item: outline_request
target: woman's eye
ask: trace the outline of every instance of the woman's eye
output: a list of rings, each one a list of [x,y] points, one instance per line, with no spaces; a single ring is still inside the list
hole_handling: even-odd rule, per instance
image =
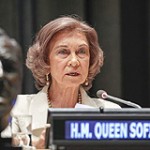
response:
[[[79,49],[78,53],[81,54],[85,54],[86,52],[86,50],[84,49]]]
[[[83,57],[88,54],[86,49],[82,48],[80,49],[76,52],[79,57]]]
[[[69,53],[69,51],[65,49],[63,49],[59,51],[58,54],[64,55],[68,55]]]

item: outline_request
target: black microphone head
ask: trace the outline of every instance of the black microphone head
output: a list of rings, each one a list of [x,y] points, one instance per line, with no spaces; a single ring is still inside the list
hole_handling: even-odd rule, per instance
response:
[[[99,92],[98,90],[96,94],[97,96],[98,97],[104,99],[108,98],[107,97],[107,92],[103,90],[99,90]]]

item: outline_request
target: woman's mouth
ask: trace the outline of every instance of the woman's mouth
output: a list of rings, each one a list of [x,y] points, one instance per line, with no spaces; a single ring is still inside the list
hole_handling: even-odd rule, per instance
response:
[[[71,76],[77,76],[81,75],[77,72],[69,72],[71,73],[67,73],[66,75]]]

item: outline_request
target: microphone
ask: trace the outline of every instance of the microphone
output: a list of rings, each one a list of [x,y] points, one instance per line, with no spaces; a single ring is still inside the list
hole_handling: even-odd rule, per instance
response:
[[[141,108],[141,106],[139,106],[139,105],[132,102],[121,99],[107,94],[108,93],[103,90],[98,90],[100,91],[97,91],[96,95],[97,93],[97,97],[108,100],[109,101],[111,101],[117,103],[121,103],[134,108]]]

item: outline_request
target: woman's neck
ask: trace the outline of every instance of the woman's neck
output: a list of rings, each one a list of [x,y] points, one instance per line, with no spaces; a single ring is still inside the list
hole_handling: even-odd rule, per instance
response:
[[[79,92],[79,87],[62,87],[64,88],[60,87],[51,85],[48,92],[49,96],[49,98],[51,102],[52,107],[57,108],[74,108],[77,102],[78,102]]]

